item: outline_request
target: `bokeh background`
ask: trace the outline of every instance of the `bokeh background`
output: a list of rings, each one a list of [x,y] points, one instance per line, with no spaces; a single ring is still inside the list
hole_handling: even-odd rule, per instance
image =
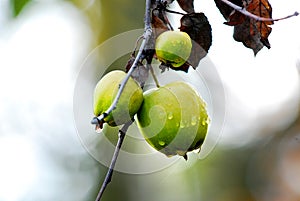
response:
[[[143,28],[144,1],[136,0],[111,1],[99,0],[0,0],[0,201],[9,201],[61,200],[83,201],[94,200],[107,170],[106,166],[91,154],[89,148],[83,142],[78,127],[85,125],[88,129],[86,134],[94,136],[93,128],[89,123],[90,119],[83,119],[78,124],[77,109],[90,106],[73,104],[78,78],[83,79],[82,70],[89,61],[90,55],[95,56],[95,49],[113,36],[129,31]],[[224,108],[219,115],[225,114],[216,143],[212,150],[205,158],[189,161],[178,159],[176,164],[158,171],[146,174],[131,174],[120,171],[114,173],[112,182],[105,193],[103,200],[119,200],[164,201],[168,200],[211,201],[300,201],[300,115],[299,111],[300,29],[300,18],[297,17],[275,23],[272,33],[269,37],[272,47],[269,51],[265,48],[254,57],[252,51],[232,39],[232,28],[223,24],[224,20],[212,1],[196,0],[195,10],[206,14],[212,26],[213,34],[213,44],[206,59],[200,62],[197,72],[205,74],[201,67],[211,61],[220,78],[222,85],[217,84],[212,88],[220,93],[220,100],[215,102],[214,108],[217,112]],[[110,66],[95,65],[85,82],[90,89],[104,71],[123,68],[129,55],[125,55]],[[284,1],[272,0],[274,18],[281,17],[300,10],[300,2],[289,0]],[[97,146],[99,152],[111,156],[110,150]],[[107,47],[106,54],[113,54],[117,51],[116,47]],[[178,27],[178,16],[172,15],[174,27]],[[125,149],[132,149],[131,144],[125,139]],[[79,95],[85,95],[83,85]],[[207,77],[213,86],[213,77]],[[171,8],[180,10],[175,3]],[[96,59],[106,59],[99,54]],[[151,149],[145,144],[144,149]]]

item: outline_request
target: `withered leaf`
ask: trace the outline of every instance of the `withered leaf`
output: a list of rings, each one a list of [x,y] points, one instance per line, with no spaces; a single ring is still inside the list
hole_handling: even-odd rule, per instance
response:
[[[234,26],[234,32],[233,36],[236,41],[241,42],[247,47],[252,49],[255,55],[265,46],[268,48],[271,48],[268,38],[272,30],[272,29],[269,25],[273,24],[273,21],[260,21],[250,18],[228,6],[220,0],[215,0],[216,5],[226,20],[225,24],[232,26]],[[268,18],[272,19],[272,8],[268,0],[231,0],[229,1],[239,6],[245,8],[249,12],[259,17]]]
[[[154,38],[157,38],[157,36],[164,32],[168,30],[168,28],[167,24],[164,20],[164,17],[163,17],[161,12],[158,10],[154,9],[152,12],[152,20],[151,22],[153,30]]]
[[[246,18],[247,17],[243,14],[239,12],[234,10],[229,16],[227,20],[227,22],[223,23],[230,26],[234,26],[240,24],[242,24]]]
[[[143,64],[139,62],[138,65],[138,67],[132,72],[131,77],[139,83],[141,87],[143,87],[149,75],[149,71]],[[126,67],[126,74],[129,71],[133,64],[135,59],[136,58],[132,55],[130,59],[128,61]]]
[[[226,4],[220,0],[215,0],[215,3],[220,12],[227,21],[228,21],[229,16],[234,12],[234,9]],[[243,5],[243,0],[228,0],[232,3],[238,6],[242,7]]]
[[[194,9],[194,0],[177,0],[177,1],[179,5],[182,9],[183,10],[188,13],[192,13],[195,12]]]
[[[238,24],[234,26],[234,32],[233,37],[236,41],[244,43],[242,44],[247,47],[252,49],[255,55],[263,48],[263,45],[261,41],[260,40],[260,35],[255,25],[253,27],[253,19],[247,18],[246,18],[242,24]]]
[[[268,0],[252,0],[247,6],[247,11],[261,17],[268,18],[272,19],[272,8]],[[271,47],[269,41],[268,42],[268,37],[270,34],[272,30],[272,28],[268,25],[271,25],[275,23],[272,21],[255,21],[257,22],[253,22],[253,24],[259,31],[261,39],[259,40],[268,48],[270,48]]]
[[[192,14],[187,14],[182,17],[180,21],[181,21],[181,23],[180,30],[185,32],[188,33],[192,40],[192,51],[190,56],[187,62],[189,64],[195,69],[198,65],[201,59],[205,57],[212,43],[212,38],[211,27],[207,18],[204,13],[190,13]],[[181,67],[185,69],[187,64],[185,64]]]

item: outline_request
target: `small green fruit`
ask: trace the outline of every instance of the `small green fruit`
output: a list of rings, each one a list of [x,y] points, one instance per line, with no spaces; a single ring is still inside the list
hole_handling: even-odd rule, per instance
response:
[[[156,49],[156,55],[159,60],[167,64],[171,64],[174,67],[180,67],[186,62],[190,55],[192,47],[192,44],[190,36],[187,33],[178,31],[166,31],[161,34],[160,34],[156,40],[155,51]]]
[[[143,91],[137,82],[131,78],[129,78],[128,82],[127,82],[115,109],[108,116],[104,118],[104,122],[111,126],[115,126],[123,124],[131,120],[136,113],[139,109],[143,101]],[[94,113],[96,117],[104,113],[111,105],[118,92],[120,84],[125,77],[126,73],[122,71],[116,70],[110,72],[103,77],[97,84],[94,91]]]
[[[183,82],[173,82],[157,89],[151,90],[144,93],[144,101],[137,115],[137,120],[139,128],[148,143],[157,150],[169,156],[178,155],[186,157],[187,152],[200,148],[205,138],[207,132],[209,119],[206,109],[206,104],[191,86]]]

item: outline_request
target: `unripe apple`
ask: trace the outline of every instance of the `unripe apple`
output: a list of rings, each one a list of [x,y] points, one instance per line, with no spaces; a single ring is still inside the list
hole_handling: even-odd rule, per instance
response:
[[[169,156],[178,155],[186,157],[187,152],[200,148],[205,138],[208,128],[209,118],[206,109],[206,104],[193,88],[188,84],[184,82],[178,81],[166,85],[162,87],[151,90],[145,92],[144,96],[144,100],[141,107],[136,116],[139,128],[148,143],[157,150]]]
[[[174,67],[180,67],[186,62],[190,55],[192,47],[192,44],[190,36],[187,33],[179,31],[165,31],[157,37],[155,46],[156,54],[157,58],[162,62],[166,64],[170,64]]]
[[[115,109],[107,116],[104,118],[104,122],[111,126],[115,126],[123,124],[131,120],[136,113],[139,109],[143,101],[143,91],[137,82],[131,78],[129,78],[128,82],[127,82],[118,102]],[[98,116],[102,114],[110,107],[116,96],[118,92],[120,84],[125,77],[126,73],[120,70],[116,70],[110,72],[103,77],[97,84],[94,91],[94,115]]]

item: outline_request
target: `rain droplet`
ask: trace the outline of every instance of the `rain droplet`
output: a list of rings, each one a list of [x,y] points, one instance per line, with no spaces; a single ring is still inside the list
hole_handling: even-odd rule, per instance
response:
[[[197,124],[197,117],[195,116],[193,116],[191,122],[192,127],[193,126]]]
[[[185,126],[183,123],[183,121],[180,125],[180,128],[184,128]]]
[[[183,122],[180,122],[180,128],[184,128],[189,126],[189,122],[185,121],[181,121]]]
[[[157,142],[160,144],[158,145],[164,146],[166,144],[164,143],[166,142],[162,141]]]
[[[171,111],[168,115],[168,119],[170,120],[173,119],[173,113]]]

